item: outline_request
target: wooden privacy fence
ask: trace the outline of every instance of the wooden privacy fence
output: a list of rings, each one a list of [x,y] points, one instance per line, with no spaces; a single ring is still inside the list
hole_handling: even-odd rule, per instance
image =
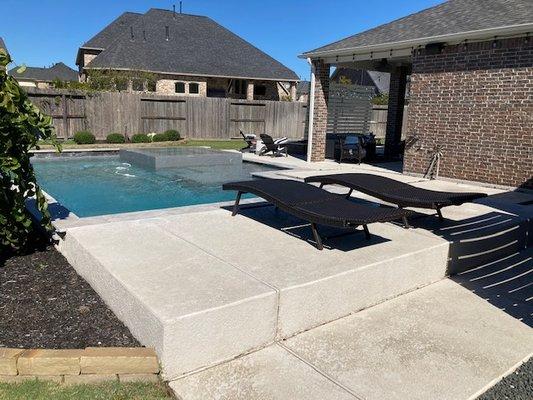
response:
[[[373,105],[372,110],[372,115],[369,128],[369,131],[373,133],[376,138],[385,138],[386,133],[386,129],[388,110],[388,105]],[[404,139],[406,131],[407,121],[408,106],[407,105],[404,107],[404,111],[402,125],[402,139]]]
[[[124,134],[129,137],[137,133],[161,132],[170,129],[177,129],[183,137],[227,139],[239,135],[239,130],[249,133],[267,133],[275,137],[301,138],[305,136],[307,111],[307,104],[299,102],[254,101],[219,98],[167,96],[162,95],[113,92],[87,92],[64,90],[27,88],[30,100],[46,113],[52,116],[57,135],[61,139],[71,138],[75,132],[82,130],[91,131],[98,140],[104,140],[108,134],[114,132]]]

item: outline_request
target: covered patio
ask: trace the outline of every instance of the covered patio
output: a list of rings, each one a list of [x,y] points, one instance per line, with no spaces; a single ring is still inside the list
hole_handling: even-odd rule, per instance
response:
[[[439,176],[460,180],[474,181],[509,187],[532,188],[533,153],[523,150],[533,148],[533,136],[531,120],[531,85],[523,85],[531,80],[531,68],[533,64],[533,48],[529,35],[533,28],[532,8],[525,1],[515,0],[507,2],[489,1],[485,2],[451,1],[301,54],[311,65],[311,81],[309,105],[308,162],[324,161],[330,78],[331,67],[343,67],[391,73],[385,145],[385,155],[388,160],[398,159],[405,149],[403,172],[415,175]],[[410,90],[406,140],[402,144],[401,131],[407,81],[410,75]]]

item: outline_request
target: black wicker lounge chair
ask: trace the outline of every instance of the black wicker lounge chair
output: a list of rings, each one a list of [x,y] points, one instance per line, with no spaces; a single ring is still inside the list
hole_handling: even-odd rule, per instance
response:
[[[240,130],[240,134],[243,138],[244,142],[245,140],[246,146],[240,149],[241,152],[246,152],[246,151],[250,152],[254,152],[255,151],[256,139],[256,135],[254,134],[246,134],[241,131],[243,130]]]
[[[440,219],[443,220],[441,208],[453,205],[460,205],[466,202],[470,202],[479,198],[486,197],[486,193],[458,192],[445,192],[429,190],[417,187],[389,178],[377,175],[357,173],[347,173],[343,174],[337,174],[317,176],[312,176],[305,179],[305,182],[313,182],[320,183],[321,189],[324,185],[335,184],[344,186],[350,189],[347,195],[348,198],[354,190],[362,192],[390,203],[396,204],[399,208],[408,207],[413,207],[435,209]]]
[[[243,193],[252,193],[268,201],[280,209],[301,219],[310,222],[317,249],[323,250],[322,241],[317,229],[317,224],[325,225],[343,228],[355,228],[362,225],[367,240],[371,238],[367,225],[376,222],[387,222],[402,219],[407,224],[408,211],[399,209],[375,208],[356,204],[342,197],[316,187],[298,181],[278,179],[262,179],[257,180],[227,183],[223,185],[223,190],[234,190],[238,192],[233,211],[232,216],[238,214],[240,198]]]

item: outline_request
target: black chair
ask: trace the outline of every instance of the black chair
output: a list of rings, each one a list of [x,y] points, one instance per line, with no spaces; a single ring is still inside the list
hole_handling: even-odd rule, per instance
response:
[[[256,135],[254,134],[245,134],[241,131],[240,130],[240,135],[242,136],[244,141],[246,142],[246,146],[240,149],[241,152],[247,151],[249,152],[253,152],[255,151],[256,141]]]
[[[336,146],[335,153],[338,154],[338,161],[340,164],[344,160],[356,160],[360,164],[363,159],[366,155],[366,152],[363,146],[362,140],[360,135],[353,134],[349,134],[344,136],[340,136]]]
[[[466,202],[470,202],[476,199],[486,197],[486,193],[468,192],[447,192],[435,191],[421,188],[389,178],[378,175],[357,173],[346,173],[342,174],[320,175],[305,178],[305,182],[309,183],[312,182],[320,183],[321,189],[324,185],[335,184],[344,186],[350,189],[348,196],[350,196],[353,189],[396,205],[400,208],[407,207],[413,207],[435,209],[441,221],[443,219],[441,208],[453,205],[460,205]]]
[[[287,138],[283,138],[275,140],[268,134],[260,134],[260,137],[264,145],[264,147],[259,155],[264,155],[270,152],[272,153],[272,156],[279,156],[283,155],[288,156],[288,148],[284,144]]]
[[[403,219],[405,227],[407,227],[407,217],[411,212],[399,209],[371,207],[357,204],[340,196],[319,188],[298,181],[279,179],[259,179],[257,180],[227,183],[223,185],[223,190],[233,190],[238,191],[233,211],[232,216],[238,214],[240,198],[243,193],[252,193],[264,199],[284,211],[301,219],[311,223],[311,229],[318,249],[323,250],[322,240],[317,229],[317,224],[332,226],[342,228],[355,228],[361,225],[367,239],[371,239],[367,225],[376,222],[386,222]]]

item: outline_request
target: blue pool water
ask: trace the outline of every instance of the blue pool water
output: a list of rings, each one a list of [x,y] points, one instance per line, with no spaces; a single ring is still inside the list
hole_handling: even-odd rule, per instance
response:
[[[77,216],[82,217],[201,204],[233,200],[236,193],[220,189],[223,182],[250,179],[252,172],[271,171],[275,168],[244,162],[237,165],[222,165],[181,168],[167,168],[153,171],[122,162],[118,156],[80,156],[76,157],[62,157],[36,158],[32,160],[38,182],[44,190]]]

